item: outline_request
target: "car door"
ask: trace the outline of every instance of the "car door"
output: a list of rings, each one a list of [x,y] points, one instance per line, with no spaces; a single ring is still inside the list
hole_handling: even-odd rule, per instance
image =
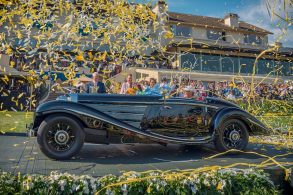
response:
[[[173,137],[186,137],[186,138],[199,136],[200,132],[205,131],[207,128],[205,120],[205,107],[200,105],[187,105],[169,104],[165,104],[160,106],[158,110],[158,114],[155,122],[153,122],[150,128],[152,132],[163,135]]]

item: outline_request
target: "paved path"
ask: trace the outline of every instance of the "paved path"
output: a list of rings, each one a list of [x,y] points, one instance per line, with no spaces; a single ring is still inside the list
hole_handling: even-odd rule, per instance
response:
[[[163,146],[154,144],[150,145],[143,144],[127,145],[100,145],[86,144],[76,158],[64,161],[57,161],[51,160],[46,157],[40,152],[36,139],[32,138],[11,136],[0,136],[0,169],[6,171],[26,173],[48,174],[52,171],[67,172],[74,174],[89,174],[93,176],[101,176],[107,174],[119,174],[123,171],[142,171],[160,169],[160,170],[181,169],[186,169],[195,168],[207,165],[219,165],[230,164],[238,162],[254,163],[258,163],[266,159],[255,155],[247,154],[241,154],[227,155],[208,160],[202,159],[216,154],[212,146],[207,145],[201,147],[197,146],[191,147],[176,145]],[[284,154],[290,151],[276,149],[272,146],[264,146],[252,144],[248,147],[248,151],[253,151],[271,156],[280,154]],[[293,155],[276,159],[280,161],[289,162],[293,162]]]

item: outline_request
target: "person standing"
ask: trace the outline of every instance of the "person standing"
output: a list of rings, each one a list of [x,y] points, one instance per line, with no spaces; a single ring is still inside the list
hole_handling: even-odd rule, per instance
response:
[[[150,78],[149,87],[151,89],[155,89],[155,88],[157,84],[156,79],[152,78]]]
[[[92,75],[92,82],[89,82],[86,86],[86,92],[89,93],[106,93],[106,89],[104,83],[102,81],[102,77],[96,72],[95,71]]]
[[[187,86],[183,89],[184,91],[183,98],[192,98],[194,95],[194,88],[193,90],[192,86]]]
[[[167,78],[165,77],[163,77],[160,84],[159,85],[160,88],[165,88],[169,87],[167,80]]]
[[[177,97],[178,95],[179,82],[178,82],[177,78],[173,78],[173,81],[171,85],[170,95],[173,97]]]
[[[125,81],[122,85],[121,87],[120,94],[126,94],[128,89],[133,87],[132,78],[132,74],[128,74]]]
[[[161,95],[159,89],[159,84],[157,84],[156,79],[152,78],[150,78],[150,80],[149,85],[145,87],[144,92],[145,95]]]

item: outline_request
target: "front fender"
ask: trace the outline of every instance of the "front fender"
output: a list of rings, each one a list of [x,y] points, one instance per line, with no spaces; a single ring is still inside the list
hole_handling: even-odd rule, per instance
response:
[[[230,119],[238,119],[245,123],[248,128],[248,131],[250,135],[268,135],[271,133],[271,129],[267,128],[265,125],[252,115],[249,113],[239,108],[235,107],[226,107],[219,110],[212,119],[211,130],[214,131],[220,127],[220,126],[225,120]]]
[[[100,111],[88,106],[74,102],[68,101],[62,101],[58,100],[60,101],[53,101],[42,104],[36,109],[36,118],[38,117],[42,118],[42,116],[45,116],[50,114],[59,113],[64,113],[76,116],[78,118],[82,121],[84,122],[81,116],[85,116],[93,118],[124,129],[137,130],[139,130],[132,126],[127,124],[112,117]]]

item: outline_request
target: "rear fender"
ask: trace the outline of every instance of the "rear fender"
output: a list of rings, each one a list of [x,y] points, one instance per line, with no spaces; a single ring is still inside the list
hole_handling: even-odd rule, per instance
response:
[[[249,134],[252,135],[269,135],[272,131],[269,129],[261,122],[249,113],[239,108],[235,107],[227,107],[220,110],[219,110],[213,118],[211,126],[211,131],[215,132],[214,131],[219,128],[221,124],[225,121],[229,119],[238,119],[245,123],[248,129]]]

